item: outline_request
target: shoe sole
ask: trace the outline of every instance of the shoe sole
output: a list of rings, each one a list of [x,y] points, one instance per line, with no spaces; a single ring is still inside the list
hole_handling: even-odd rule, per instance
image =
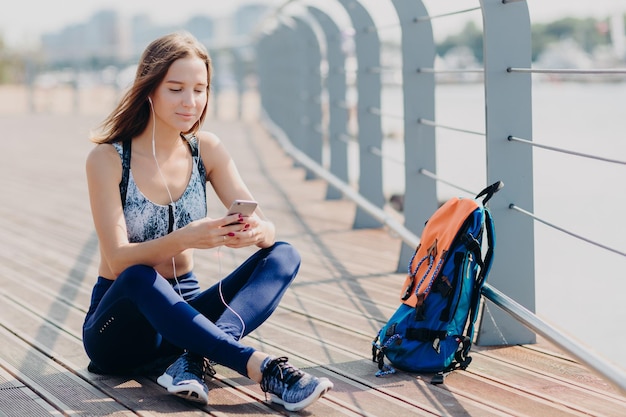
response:
[[[274,394],[270,394],[270,398],[271,402],[283,405],[286,410],[291,411],[299,411],[305,408],[310,405],[318,399],[322,397],[325,393],[332,389],[334,385],[331,381],[326,378],[320,378],[320,381],[315,390],[306,398],[296,403],[288,403],[284,401],[280,398]]]
[[[173,377],[165,373],[157,378],[157,383],[166,389],[170,393],[186,400],[206,405],[208,402],[208,395],[206,394],[201,386],[192,383],[181,385],[173,385]]]

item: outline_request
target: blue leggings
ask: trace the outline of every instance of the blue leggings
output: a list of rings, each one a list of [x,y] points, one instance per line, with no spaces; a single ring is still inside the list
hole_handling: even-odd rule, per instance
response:
[[[83,343],[88,356],[97,369],[105,373],[118,373],[131,372],[156,361],[179,354],[184,349],[207,358],[247,376],[246,364],[255,350],[240,343],[240,339],[260,326],[275,310],[286,290],[297,274],[300,264],[300,256],[292,246],[284,242],[279,242],[269,248],[259,250],[229,275],[222,280],[220,293],[219,283],[187,300],[180,295],[168,280],[162,277],[151,267],[140,265],[129,267],[113,281],[100,278],[99,283],[106,280],[105,286],[110,286],[98,302],[95,291],[83,328]],[[226,307],[222,301],[221,296],[237,314]]]

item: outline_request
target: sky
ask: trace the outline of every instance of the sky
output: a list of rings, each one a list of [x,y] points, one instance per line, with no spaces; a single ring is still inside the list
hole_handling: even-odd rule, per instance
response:
[[[4,0],[5,4],[0,15],[0,34],[9,48],[28,48],[37,44],[40,36],[44,33],[55,33],[67,25],[84,23],[96,12],[105,9],[117,9],[124,17],[140,13],[148,14],[155,23],[173,24],[182,23],[195,14],[219,16],[228,14],[237,6],[252,2],[279,6],[287,0],[180,0],[173,2],[157,2],[153,0],[63,0],[62,2],[47,0]],[[617,12],[626,13],[626,0],[527,0],[532,22],[543,22],[565,17],[593,17],[602,18]],[[435,15],[475,7],[479,4],[479,0],[422,0],[431,15]],[[336,3],[336,0],[307,0],[321,7],[325,4]],[[374,4],[391,3],[391,0],[362,0],[364,4]],[[7,7],[8,1],[12,4]]]

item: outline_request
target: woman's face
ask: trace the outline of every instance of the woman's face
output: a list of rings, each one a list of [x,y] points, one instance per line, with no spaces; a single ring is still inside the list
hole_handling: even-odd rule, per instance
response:
[[[152,100],[156,117],[158,122],[168,126],[176,132],[188,132],[200,118],[208,101],[207,69],[204,61],[197,57],[188,57],[176,60],[171,65],[165,77],[152,96]]]

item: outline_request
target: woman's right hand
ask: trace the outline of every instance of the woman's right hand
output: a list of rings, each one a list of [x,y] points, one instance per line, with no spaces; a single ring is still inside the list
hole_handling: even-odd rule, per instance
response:
[[[188,247],[199,249],[208,249],[223,246],[229,233],[233,233],[241,230],[245,226],[239,223],[244,219],[240,214],[234,214],[225,216],[221,218],[214,219],[208,217],[194,221],[190,223],[179,231],[186,233],[185,237],[188,243]]]

